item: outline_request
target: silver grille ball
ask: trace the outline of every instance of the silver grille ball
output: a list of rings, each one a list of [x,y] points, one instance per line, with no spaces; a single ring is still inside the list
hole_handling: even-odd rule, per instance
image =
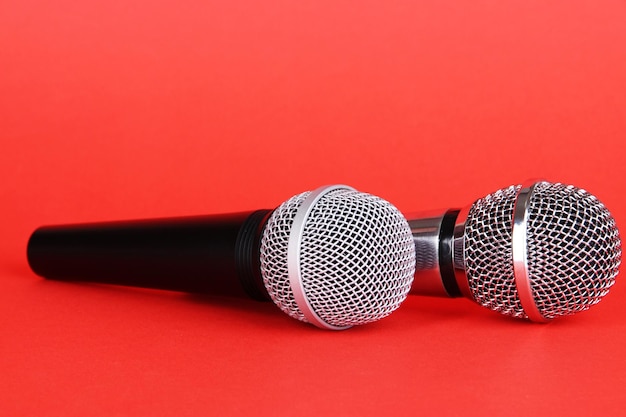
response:
[[[332,327],[342,328],[376,321],[396,310],[405,299],[411,287],[415,269],[415,249],[410,228],[404,216],[390,203],[376,196],[356,191],[348,187],[329,187],[329,191],[322,193],[308,212],[299,236],[299,274],[306,299],[310,307],[322,322]],[[264,229],[261,244],[261,271],[265,286],[273,302],[289,316],[305,322],[309,321],[297,302],[290,282],[288,259],[288,246],[293,233],[298,233],[293,223],[299,210],[311,195],[310,191],[293,197],[278,207],[270,217]]]
[[[587,309],[600,301],[614,283],[620,263],[621,253],[621,243],[615,221],[603,204],[586,191],[572,186],[558,183],[540,182],[535,185],[530,200],[528,212],[527,241],[527,268],[534,302],[540,314],[547,319],[573,314]],[[479,304],[512,317],[527,318],[520,301],[514,278],[512,256],[512,219],[516,198],[521,186],[513,186],[498,191],[476,201],[471,207],[466,224],[464,253],[466,272],[473,297]]]
[[[474,202],[470,210],[466,223],[464,241],[464,253],[466,273],[470,289],[474,300],[485,307],[503,314],[518,317],[525,317],[517,292],[513,273],[512,248],[512,220],[515,201],[520,186],[512,186],[498,191]]]

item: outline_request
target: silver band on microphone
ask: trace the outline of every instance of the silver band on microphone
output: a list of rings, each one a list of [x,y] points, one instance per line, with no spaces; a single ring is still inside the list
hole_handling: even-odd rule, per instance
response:
[[[351,187],[343,185],[333,185],[331,186],[323,186],[311,192],[302,203],[296,213],[288,243],[287,256],[288,279],[293,293],[296,304],[308,322],[320,328],[332,330],[344,330],[352,326],[336,326],[328,323],[319,317],[310,303],[304,286],[300,261],[301,257],[302,239],[307,220],[313,208],[323,196],[332,191],[340,189],[356,191]]]
[[[514,278],[522,308],[530,320],[536,322],[546,322],[551,321],[543,316],[538,309],[533,296],[532,284],[530,278],[528,268],[528,232],[529,209],[532,195],[536,186],[537,182],[533,181],[522,185],[518,193],[515,203],[513,215],[512,240],[512,248],[513,268]]]

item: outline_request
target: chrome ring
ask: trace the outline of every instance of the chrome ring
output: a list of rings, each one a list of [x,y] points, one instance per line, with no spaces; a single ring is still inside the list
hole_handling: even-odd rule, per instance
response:
[[[457,284],[463,296],[470,299],[474,299],[471,291],[466,271],[465,262],[465,229],[471,205],[461,209],[457,218],[453,234],[453,262]]]
[[[296,304],[308,322],[320,328],[332,330],[344,330],[352,326],[335,326],[328,323],[319,317],[311,305],[306,294],[302,280],[300,259],[303,233],[309,216],[313,208],[324,195],[332,191],[341,189],[357,191],[353,188],[345,185],[332,185],[321,187],[311,192],[299,207],[294,218],[290,232],[287,251],[287,267],[290,286],[294,296]]]
[[[517,196],[515,203],[512,224],[512,250],[514,277],[516,286],[521,304],[524,311],[530,320],[536,322],[547,322],[551,320],[544,317],[538,309],[533,296],[532,285],[529,275],[527,257],[527,238],[528,222],[530,201],[535,188],[538,183],[537,181],[534,181],[522,184]]]

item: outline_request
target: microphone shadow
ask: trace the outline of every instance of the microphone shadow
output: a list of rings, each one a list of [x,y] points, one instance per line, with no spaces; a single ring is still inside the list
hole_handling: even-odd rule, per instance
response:
[[[225,310],[236,311],[250,313],[257,315],[262,315],[275,316],[281,314],[280,310],[270,301],[260,301],[252,299],[233,296],[226,296],[197,293],[179,293],[184,301],[190,304],[202,306],[210,305]]]
[[[235,319],[263,323],[263,326],[276,324],[282,326],[292,322],[297,323],[297,321],[288,317],[276,306],[270,301],[258,301],[251,298],[247,298],[230,295],[218,295],[177,291],[103,283],[67,280],[55,280],[32,276],[33,279],[38,280],[40,285],[52,285],[59,289],[63,287],[72,287],[79,292],[88,292],[94,294],[94,299],[98,302],[113,302],[112,300],[123,300],[124,303],[169,304],[170,308],[190,308],[196,310],[205,308],[217,315],[223,315]]]
[[[402,308],[404,310],[410,310],[411,316],[417,316],[422,320],[426,320],[430,322],[438,322],[456,320],[472,315],[476,313],[472,308],[473,306],[469,305],[462,300],[451,299],[440,297],[416,295],[410,295],[405,302]]]
[[[418,316],[422,319],[432,323],[437,322],[465,321],[470,320],[474,323],[499,323],[503,325],[527,325],[531,323],[530,321],[511,317],[488,309],[479,305],[472,301],[464,298],[449,298],[420,295],[411,295],[405,304],[405,308],[410,309],[412,315]]]

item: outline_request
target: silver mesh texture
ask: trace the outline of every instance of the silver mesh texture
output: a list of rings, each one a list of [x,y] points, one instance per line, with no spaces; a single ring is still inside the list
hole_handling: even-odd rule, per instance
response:
[[[582,311],[599,302],[615,281],[621,257],[621,244],[615,221],[605,206],[589,193],[576,187],[557,183],[542,182],[535,185],[529,204],[527,234],[527,267],[534,301],[542,316],[549,319]],[[466,223],[464,242],[464,252],[466,273],[473,298],[478,303],[495,311],[518,318],[527,318],[519,299],[513,272],[512,247],[512,219],[515,202],[520,185],[502,189],[479,200],[472,205]]]
[[[261,272],[265,286],[271,298],[277,306],[292,317],[302,321],[307,321],[298,307],[291,289],[288,274],[288,244],[292,226],[297,210],[311,192],[305,192],[291,198],[282,204],[273,212],[264,228],[260,250]]]
[[[536,185],[529,206],[528,240],[527,247],[528,270],[534,299],[539,311],[545,318],[549,319],[582,311],[599,302],[608,292],[610,287],[614,284],[621,258],[621,244],[615,221],[605,206],[592,195],[581,189],[572,186],[543,182]]]
[[[335,326],[347,326],[363,324],[385,317],[399,307],[406,297],[410,289],[415,269],[415,248],[408,222],[396,208],[385,200],[368,194],[346,189],[336,189],[323,195],[312,209],[306,221],[302,235],[300,261],[302,281],[306,296],[315,313],[326,323]],[[310,193],[304,193],[290,199],[275,210],[265,227],[261,243],[261,270],[266,288],[274,303],[290,316],[302,321],[307,321],[295,302],[294,295],[289,283],[287,263],[287,248],[292,224],[298,208]]]
[[[517,293],[513,271],[512,250],[512,221],[515,202],[520,186],[512,186],[500,190],[476,201],[470,209],[466,223],[464,241],[464,252],[466,273],[471,293],[476,302],[492,310],[514,317],[522,318],[526,317]]]

